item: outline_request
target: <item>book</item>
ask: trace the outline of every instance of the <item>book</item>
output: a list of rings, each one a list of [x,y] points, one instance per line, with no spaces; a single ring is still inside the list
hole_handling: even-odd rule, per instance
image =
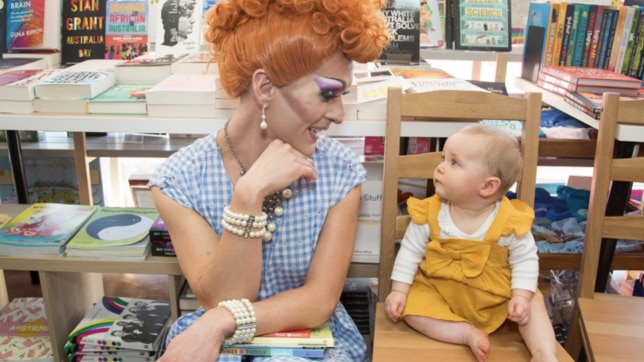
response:
[[[323,323],[322,325],[312,328],[308,337],[268,337],[263,335],[255,336],[248,342],[240,344],[224,345],[224,347],[234,347],[241,348],[254,346],[275,347],[307,347],[330,348],[334,347],[334,342],[332,333],[328,323]]]
[[[16,51],[9,53],[2,53],[2,59],[9,59],[16,58],[31,59],[34,61],[42,61],[44,65],[43,64],[43,68],[56,68],[60,67],[61,59],[60,51],[50,51],[44,50],[40,51],[36,50],[32,51],[28,50],[21,51]]]
[[[566,92],[565,98],[573,101],[577,103],[594,112],[602,112],[602,106],[603,94],[598,93],[584,92]],[[620,100],[635,100],[642,99],[642,96],[639,95],[635,96],[620,96]]]
[[[567,43],[561,46],[567,48],[566,57],[564,65],[569,66],[573,65],[573,61],[576,41],[577,41],[577,33],[579,26],[579,22],[581,11],[582,4],[572,4],[573,8],[572,7],[573,11],[571,19],[571,24],[568,37]]]
[[[151,241],[171,241],[169,233],[160,215],[154,221],[149,230],[150,236]]]
[[[69,334],[68,343],[72,345],[65,348],[69,351],[68,356],[74,356],[77,345],[93,345],[111,347],[139,351],[156,351],[162,341],[163,332],[170,319],[170,305],[168,301],[108,296],[104,296],[95,303]]]
[[[19,101],[32,101],[35,97],[34,86],[44,79],[48,78],[62,71],[61,69],[45,69],[43,70],[37,70],[31,76],[0,86],[0,100]],[[32,69],[28,72],[34,71]]]
[[[150,88],[146,94],[146,100],[147,104],[173,104],[196,105],[215,105],[217,101],[215,95],[216,84],[215,80],[217,76],[213,74],[171,74]]]
[[[192,1],[160,0],[158,6],[160,10],[153,21],[157,24],[155,38],[156,39],[155,52],[159,54],[175,54],[196,53],[200,51],[201,29],[204,1]]]
[[[4,255],[60,255],[64,250],[65,245],[71,238],[96,211],[96,206],[50,203],[35,203],[30,205],[12,219],[0,229],[0,252]]]
[[[118,254],[119,250],[127,250],[126,246],[136,246],[136,250],[140,251],[149,248],[149,230],[154,221],[158,216],[158,210],[151,208],[113,207],[100,206],[92,216],[70,240],[67,244],[67,253],[87,251],[88,255],[94,255],[93,250],[97,255],[109,251]],[[71,253],[75,256],[83,255],[78,253]],[[140,243],[147,241],[147,246]]]
[[[115,69],[117,83],[132,84],[138,83],[141,84],[155,84],[172,74],[171,69],[172,64],[188,54],[174,54],[160,55],[151,53],[146,55],[142,55],[118,65]]]
[[[459,0],[455,13],[454,24],[454,49],[473,50],[478,50],[511,51],[512,42],[511,37],[511,2],[507,0],[488,1],[484,2],[469,0]]]
[[[87,112],[90,114],[136,114],[147,115],[146,98],[146,92],[154,85],[146,84],[116,84],[97,96],[90,99],[87,105]]]
[[[32,361],[45,362],[54,361],[53,352],[51,345],[43,298],[39,297],[21,297],[13,299],[0,310],[0,360],[5,361]]]
[[[530,2],[528,10],[526,28],[525,43],[531,45],[523,47],[522,65],[523,69],[522,78],[536,81],[536,75],[541,66],[545,61],[547,51],[547,47],[550,29],[550,22],[553,17],[552,13],[554,6],[549,3],[544,3]]]
[[[558,7],[558,11],[553,12],[553,17],[556,13],[557,18],[556,20],[555,33],[555,37],[552,50],[552,58],[549,63],[543,65],[558,65],[560,61],[560,57],[563,40],[565,29],[567,9],[567,2],[554,2],[552,4],[554,8]]]
[[[567,3],[566,13],[564,20],[563,35],[561,41],[560,53],[559,57],[559,61],[558,65],[566,65],[569,47],[568,46],[570,39],[575,9],[575,4]]]
[[[171,74],[203,74],[207,73],[212,74],[219,74],[218,66],[217,64],[209,53],[193,53],[195,54],[190,54],[171,64]]]
[[[101,59],[105,57],[106,47],[105,37],[106,31],[106,12],[107,0],[95,0],[91,1],[63,1],[62,8],[62,19],[64,26],[62,29],[62,64],[73,64],[88,59]]]
[[[75,71],[63,71],[44,79],[34,86],[34,89],[36,98],[51,99],[63,99],[70,100],[89,99],[96,96],[114,85],[116,80],[114,72],[96,71]]]
[[[59,113],[82,114],[87,114],[87,109],[88,99],[76,99],[72,100],[68,99],[51,99],[37,98],[31,101],[33,106],[33,112],[38,113]]]
[[[34,112],[34,109],[32,101],[26,101],[4,100],[0,99],[0,113],[17,114],[30,114]]]
[[[47,67],[47,63],[43,59],[25,58],[21,58],[2,57],[0,60],[0,74],[10,71],[16,70],[33,69],[44,69]]]
[[[618,9],[606,8],[604,11],[604,17],[606,21],[601,31],[601,37],[597,55],[597,60],[595,67],[604,69],[607,68],[608,62],[608,57],[611,51],[613,41],[615,37],[615,33],[616,21],[619,14]]]
[[[611,56],[608,69],[623,74],[622,71],[629,40],[632,40],[634,29],[632,28],[636,25],[639,8],[635,7],[626,7],[626,13],[622,31],[618,38],[619,40],[619,46],[613,48],[615,53],[617,53],[615,61],[613,61]],[[616,33],[619,34],[617,31],[616,29]]]
[[[441,90],[468,90],[485,92],[486,90],[471,83],[464,79],[458,78],[441,78],[431,79],[429,78],[425,79],[417,78],[413,79],[407,80],[408,87],[405,91],[408,93],[416,93]]]
[[[117,1],[108,1],[106,11],[105,52],[105,59],[122,59],[126,60],[134,58],[138,56],[148,54],[149,50],[149,41],[148,37],[149,29],[148,21],[149,17],[148,1],[144,0],[121,0]]]
[[[60,13],[62,0],[37,0],[25,1],[12,0],[8,1],[4,1],[6,8],[6,42],[8,51],[13,52],[32,50],[60,51],[61,47],[61,41],[60,41],[62,25]]]
[[[201,305],[196,298],[195,294],[191,290],[189,285],[187,281],[185,281],[182,286],[179,296],[178,305],[179,303],[179,309],[183,311],[193,311],[199,308]]]
[[[15,100],[12,96],[12,89],[6,87],[11,84],[22,80],[30,77],[40,72],[42,70],[34,69],[23,69],[21,70],[12,70],[4,73],[0,73],[0,99],[9,100]]]
[[[601,115],[601,111],[595,111],[589,108],[588,108],[584,105],[577,103],[576,101],[566,97],[564,97],[564,101],[580,111],[594,119],[600,119]]]
[[[387,4],[383,7],[382,11],[385,17],[392,28],[392,35],[389,45],[384,49],[379,57],[379,61],[389,64],[418,64],[420,60],[420,1],[394,0],[388,0]]]
[[[601,39],[601,30],[605,25],[606,20],[604,16],[605,7],[601,6],[598,6],[596,16],[595,23],[590,43],[590,49],[588,53],[587,67],[596,67],[598,55],[599,48]]]
[[[221,351],[222,354],[236,355],[241,356],[252,356],[275,357],[290,357],[313,358],[319,359],[324,358],[325,348],[307,347],[282,347],[260,346],[250,346],[244,345],[242,346],[222,346]]]
[[[420,41],[419,45],[422,47],[443,47],[445,42],[444,40],[443,31],[441,23],[439,5],[437,0],[421,0],[420,12],[419,17],[420,21],[419,25],[420,29]]]
[[[7,51],[7,41],[6,43],[7,38],[6,34],[7,26],[6,22],[7,18],[7,6],[4,5],[0,5],[0,54],[6,53]],[[0,55],[0,59],[2,58]]]
[[[577,22],[575,34],[575,38],[571,45],[573,46],[571,65],[576,66],[581,66],[584,55],[584,49],[586,42],[587,31],[589,20],[590,5],[586,4],[578,4],[579,12],[579,16]]]
[[[551,65],[553,61],[553,57],[555,50],[555,44],[557,37],[558,26],[562,7],[560,2],[554,2],[550,4],[550,13],[548,21],[548,26],[546,42],[544,52],[545,53],[542,59],[541,65]]]
[[[638,88],[629,88],[609,87],[603,86],[581,85],[574,83],[543,73],[539,74],[539,83],[545,82],[557,87],[562,88],[567,91],[576,92],[588,92],[595,93],[612,92],[619,93],[625,95],[638,95]],[[541,86],[543,84],[537,84]]]
[[[641,81],[631,77],[605,69],[585,67],[561,66],[544,66],[541,71],[545,74],[549,75],[579,86],[596,86],[630,88],[640,88]]]
[[[87,59],[82,61],[65,67],[64,70],[69,71],[98,71],[115,72],[116,67],[120,64],[124,63],[126,60],[116,59]]]
[[[616,24],[614,31],[615,38],[612,42],[611,50],[609,55],[607,55],[608,59],[606,69],[613,71],[616,69],[617,59],[619,55],[618,52],[624,52],[626,43],[624,41],[624,46],[622,49],[622,39],[625,37],[627,40],[629,32],[630,24],[632,20],[632,10],[630,13],[631,19],[627,19],[629,12],[630,7],[623,6],[618,9],[618,14]]]
[[[583,47],[583,53],[581,57],[581,66],[585,67],[588,66],[588,62],[592,46],[592,42],[595,26],[597,18],[598,5],[589,5],[588,23],[586,28],[586,32]]]

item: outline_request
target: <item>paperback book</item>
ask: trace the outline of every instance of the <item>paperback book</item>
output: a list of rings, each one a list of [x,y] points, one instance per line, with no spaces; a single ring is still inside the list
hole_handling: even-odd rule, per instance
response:
[[[568,92],[584,92],[597,93],[612,92],[619,93],[623,95],[638,95],[638,88],[632,88],[610,87],[598,85],[580,85],[576,83],[572,83],[562,79],[541,72],[536,83],[543,88],[551,91],[555,88],[560,88],[555,92],[561,94]]]
[[[134,114],[147,115],[146,100],[146,92],[153,86],[148,84],[116,84],[109,89],[95,97],[90,99],[88,103],[88,114]]]
[[[549,75],[579,86],[601,86],[605,87],[640,88],[641,80],[636,79],[616,72],[605,69],[599,68],[568,66],[544,66],[540,71],[546,75]]]
[[[114,85],[116,80],[114,72],[98,71],[81,71],[65,70],[45,79],[35,85],[35,95],[37,98],[50,99],[65,99],[70,100],[89,99],[98,95]]]
[[[263,335],[256,336],[246,343],[229,345],[223,345],[226,347],[234,347],[241,348],[257,346],[270,347],[282,347],[301,348],[305,347],[314,348],[334,348],[334,339],[330,327],[327,322],[317,327],[312,328],[307,336],[294,336],[284,332],[279,333],[277,336]]]
[[[68,343],[65,349],[70,359],[79,353],[79,346],[90,346],[118,348],[115,352],[133,351],[156,352],[162,342],[164,331],[170,319],[170,305],[168,301],[120,297],[104,296],[92,306],[88,312],[70,333],[68,337]]]
[[[382,10],[384,15],[391,27],[392,34],[389,45],[382,52],[378,60],[388,64],[418,64],[420,60],[420,1],[416,0],[389,0],[387,4]]]
[[[213,59],[211,53],[196,53],[192,54],[189,54],[171,65],[171,72],[174,74],[182,74],[186,73],[199,74],[213,74],[218,75],[219,73],[217,63]]]
[[[0,100],[33,100],[33,89],[31,89],[31,94],[18,91],[24,89],[13,85],[30,77],[41,72],[41,70],[35,69],[27,69],[23,70],[14,70],[3,73],[0,73]],[[17,91],[22,94],[16,94]]]
[[[511,2],[508,0],[484,1],[470,0],[453,0],[458,4],[455,9],[454,16],[454,45],[455,49],[471,50],[481,50],[510,51],[512,43],[511,34]]]
[[[313,358],[320,359],[324,357],[325,349],[324,347],[281,347],[259,346],[251,346],[246,345],[242,346],[223,346],[220,353],[224,354],[242,356],[281,357],[290,357]]]
[[[95,0],[91,1],[63,1],[62,8],[62,18],[65,25],[62,29],[62,64],[72,64],[80,62],[87,59],[101,59],[105,57],[106,47],[105,39],[106,25],[106,12],[107,0]]]
[[[108,1],[107,6],[105,40],[105,47],[106,51],[105,58],[110,59],[123,59],[127,60],[132,59],[138,56],[148,54],[148,31],[149,33],[148,21],[149,17],[148,0],[120,0],[118,1]]]
[[[162,54],[196,53],[200,51],[201,29],[203,10],[203,6],[198,6],[196,1],[160,0],[160,10],[157,17],[154,21],[158,24],[156,28],[156,40],[155,53]],[[203,5],[203,0],[198,2]]]
[[[8,51],[13,52],[32,50],[61,51],[61,43],[60,39],[62,26],[60,12],[62,0],[36,0],[26,1],[10,0],[4,1],[6,8],[6,42]]]
[[[4,255],[59,255],[64,251],[65,245],[71,238],[96,211],[97,206],[51,203],[36,203],[29,206],[3,226],[0,230],[0,253]]]
[[[107,207],[103,206],[98,208],[92,216],[68,243],[66,251],[68,256],[104,257],[145,259],[149,252],[149,230],[154,221],[158,216],[158,210],[151,208],[137,208]]]
[[[215,105],[217,101],[215,95],[216,82],[215,80],[217,76],[213,74],[171,74],[149,89],[146,94],[146,100],[147,104],[172,104],[195,105]]]
[[[5,361],[16,361],[47,362],[54,361],[43,299],[40,297],[23,297],[21,298],[15,298],[8,304],[0,310],[0,360]]]
[[[119,65],[115,68],[116,74],[116,79],[118,83],[131,84],[139,83],[140,84],[155,84],[172,74],[171,67],[173,63],[186,56],[186,54],[169,54],[165,55],[151,54],[146,55],[142,55],[127,61]]]

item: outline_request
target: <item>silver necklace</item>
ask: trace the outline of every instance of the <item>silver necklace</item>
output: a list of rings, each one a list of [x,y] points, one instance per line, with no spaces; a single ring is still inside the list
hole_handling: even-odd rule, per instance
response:
[[[280,217],[284,214],[284,210],[281,205],[283,199],[288,199],[292,197],[292,191],[288,188],[274,193],[265,197],[263,201],[262,210],[266,213],[268,218],[263,237],[263,242],[270,242],[277,227],[275,220],[275,217]],[[247,169],[236,152],[228,135],[227,128],[230,121],[229,119],[225,124],[224,129],[224,138],[229,149],[241,170],[239,175],[243,176],[247,171]]]

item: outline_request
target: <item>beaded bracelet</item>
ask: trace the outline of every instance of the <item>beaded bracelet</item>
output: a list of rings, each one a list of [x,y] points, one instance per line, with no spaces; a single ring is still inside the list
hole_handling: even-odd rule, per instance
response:
[[[225,230],[245,238],[255,238],[263,236],[265,232],[265,228],[267,224],[267,216],[265,212],[258,216],[254,215],[236,213],[231,211],[228,205],[224,207],[223,213],[222,224]],[[256,231],[252,229],[261,229]],[[238,226],[242,226],[242,228],[236,227]]]
[[[247,342],[252,339],[256,331],[256,319],[254,309],[249,300],[244,298],[240,300],[231,300],[223,301],[218,304],[218,307],[223,307],[230,311],[234,318],[236,323],[236,327],[232,336],[224,340],[224,344],[227,345],[242,343]]]

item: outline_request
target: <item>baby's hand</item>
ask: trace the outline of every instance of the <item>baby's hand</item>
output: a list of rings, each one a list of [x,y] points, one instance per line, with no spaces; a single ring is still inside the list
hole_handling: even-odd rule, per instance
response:
[[[406,305],[406,295],[400,292],[392,291],[387,297],[385,301],[385,312],[387,316],[390,320],[394,322],[398,321]]]
[[[530,313],[530,301],[526,297],[522,296],[518,296],[514,295],[511,299],[509,303],[508,310],[508,318],[522,326],[526,325],[529,321]]]

